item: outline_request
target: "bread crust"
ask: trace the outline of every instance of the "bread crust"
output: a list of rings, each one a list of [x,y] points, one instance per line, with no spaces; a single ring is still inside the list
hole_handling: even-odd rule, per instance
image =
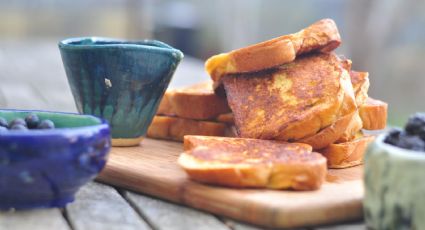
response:
[[[224,113],[226,114],[221,114],[216,117],[216,121],[224,123],[231,125],[234,125],[234,117],[232,113]]]
[[[241,138],[207,137],[199,136],[185,136],[184,147],[185,151],[179,158],[178,162],[192,179],[200,182],[231,187],[249,187],[279,189],[312,190],[318,189],[324,181],[327,172],[326,159],[319,154],[311,151],[311,146],[299,143],[288,143],[276,141]]]
[[[378,100],[368,97],[365,102],[365,103],[360,106],[359,111],[360,116],[363,123],[363,128],[367,130],[376,130],[385,129],[387,122],[387,116],[388,104],[382,101]]]
[[[188,119],[174,117],[164,116],[160,116],[156,115],[158,116],[154,116],[153,120],[147,131],[147,137],[159,139],[171,140],[178,141],[183,141],[183,137],[186,135],[194,135],[217,136],[228,136],[230,131],[228,126],[222,123],[215,122],[211,121],[200,121]]]
[[[282,36],[266,41],[226,53],[216,55],[208,59],[205,64],[205,68],[214,82],[214,86],[217,87],[221,84],[221,78],[227,74],[254,72],[274,67],[294,61],[297,56],[314,51],[329,52],[338,47],[341,43],[341,39],[335,23],[332,19],[323,19],[316,22],[304,29],[296,33]]]
[[[368,97],[368,91],[370,84],[369,78],[369,74],[368,72],[364,72],[350,71],[350,76],[354,91],[357,105],[360,106],[365,102]]]
[[[214,118],[221,114],[230,112],[226,99],[215,94],[212,86],[212,82],[204,82],[180,89],[167,90],[161,102],[157,111],[157,114],[161,115],[176,116],[184,118],[199,120],[209,120]]]
[[[327,158],[327,163],[329,168],[335,168],[335,169],[351,167],[356,166],[362,164],[365,151],[369,143],[373,141],[375,137],[373,136],[363,136],[354,140],[347,142],[336,144],[332,144],[321,150],[317,151],[321,153]]]
[[[349,114],[344,116],[337,120],[336,122],[329,126],[321,130],[316,134],[312,136],[299,140],[299,142],[308,144],[312,146],[315,150],[324,148],[325,147],[336,142],[343,134],[346,130],[355,115],[355,113],[351,113]]]

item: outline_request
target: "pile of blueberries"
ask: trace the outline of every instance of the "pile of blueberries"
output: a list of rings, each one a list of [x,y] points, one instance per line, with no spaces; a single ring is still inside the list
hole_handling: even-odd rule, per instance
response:
[[[409,118],[407,123],[405,126],[404,130],[397,128],[391,130],[384,140],[385,143],[391,144],[398,147],[418,151],[425,151],[425,113],[416,113]]]
[[[6,119],[2,117],[0,117],[0,133],[5,132],[11,130],[20,130],[41,129],[53,129],[55,128],[55,124],[50,120],[46,119],[47,120],[40,120],[38,116],[34,113],[30,113],[24,118],[26,119],[18,118],[17,118],[13,120],[8,123]]]

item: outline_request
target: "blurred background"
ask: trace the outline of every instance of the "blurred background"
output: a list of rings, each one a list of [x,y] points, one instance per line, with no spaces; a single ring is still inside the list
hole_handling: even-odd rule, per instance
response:
[[[140,39],[148,38],[162,40],[183,51],[186,57],[172,83],[173,88],[209,78],[203,70],[203,61],[211,55],[252,44],[284,34],[295,32],[322,18],[332,18],[337,22],[344,43],[336,52],[353,60],[353,69],[370,72],[371,85],[369,95],[389,103],[389,120],[391,124],[402,124],[408,115],[416,111],[425,111],[425,74],[422,72],[425,58],[425,1],[421,0],[289,0],[154,0],[104,0],[100,1],[88,0],[0,0],[0,107],[7,107],[8,101],[22,108],[69,110],[69,104],[73,103],[57,47],[57,42],[63,38],[82,36],[102,36],[119,38]],[[23,94],[29,94],[34,98],[42,98],[42,104],[35,104]],[[48,88],[52,93],[47,96],[43,93]]]

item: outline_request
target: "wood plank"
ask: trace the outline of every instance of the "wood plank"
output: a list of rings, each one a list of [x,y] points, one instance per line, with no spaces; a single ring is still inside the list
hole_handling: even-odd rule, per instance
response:
[[[147,224],[114,188],[104,185],[98,183],[92,182],[81,188],[76,197],[75,202],[67,206],[66,213],[69,221],[74,230],[98,229],[107,230],[119,229],[122,230],[146,230],[151,228]]]
[[[331,226],[316,228],[314,229],[319,230],[365,230],[367,229],[365,223],[357,222],[358,223],[343,224],[339,225]]]
[[[260,230],[264,229],[264,228],[252,226],[252,225],[245,224],[240,222],[228,219],[223,219],[222,221],[230,228],[233,230]]]
[[[33,230],[69,230],[70,228],[62,214],[59,209],[43,209],[39,210],[22,211],[10,212],[0,212],[0,229],[26,230],[30,229]]]
[[[363,184],[361,179],[362,167],[356,167],[340,170],[329,170],[328,180],[324,184],[320,190],[304,192],[249,189],[242,190],[205,185],[189,180],[184,172],[176,163],[178,155],[183,151],[181,143],[145,139],[141,146],[137,147],[117,148],[112,149],[107,165],[97,179],[119,186],[176,202],[241,221],[268,227],[301,227],[335,223],[343,221],[356,220],[362,217]]]
[[[154,229],[163,230],[229,230],[229,228],[212,215],[189,208],[145,196],[140,195],[130,192],[125,192],[125,195],[128,199],[148,221]]]

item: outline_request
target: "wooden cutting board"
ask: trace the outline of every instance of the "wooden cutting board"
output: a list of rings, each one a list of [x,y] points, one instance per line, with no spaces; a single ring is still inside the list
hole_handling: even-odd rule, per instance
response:
[[[182,151],[182,143],[145,139],[140,147],[113,148],[106,166],[97,179],[103,182],[168,200],[224,216],[254,224],[269,227],[296,227],[318,225],[358,219],[362,218],[362,209],[363,187],[361,178],[363,173],[362,166],[339,170],[330,170],[326,181],[320,190],[305,192],[268,190],[262,189],[233,189],[206,185],[190,181],[183,170],[176,163],[177,157]]]

